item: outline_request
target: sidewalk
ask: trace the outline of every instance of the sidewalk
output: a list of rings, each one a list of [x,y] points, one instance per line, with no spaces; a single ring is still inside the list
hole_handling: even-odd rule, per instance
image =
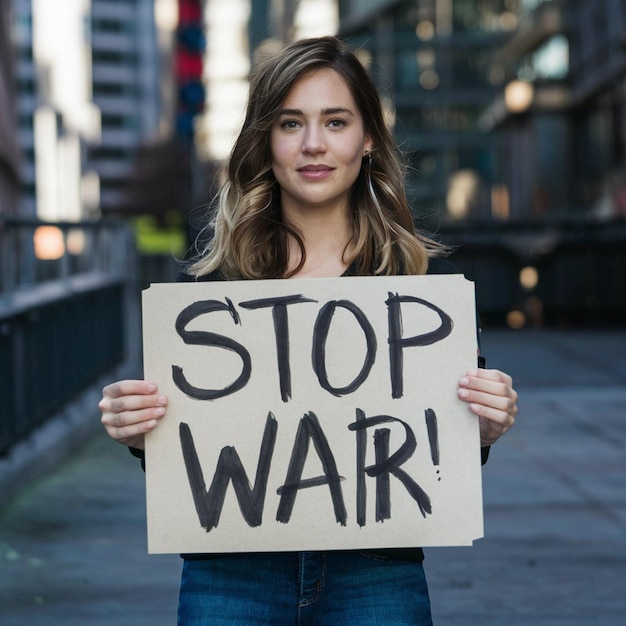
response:
[[[520,412],[516,427],[495,446],[483,474],[485,513],[485,538],[469,548],[427,550],[427,572],[430,581],[435,625],[482,625],[616,626],[626,621],[626,598],[624,580],[626,569],[626,332],[519,333],[487,332],[482,345],[490,365],[512,373],[520,391]]]
[[[486,330],[482,342],[489,366],[510,371],[521,394],[518,425],[495,447],[484,471],[485,537],[470,548],[429,548],[426,562],[436,626],[462,625],[543,626],[621,625],[626,618],[626,458],[626,330],[577,332]],[[90,444],[44,479],[22,492],[0,515],[0,623],[4,626],[77,625],[162,626],[175,624],[180,559],[176,556],[147,556],[146,551],[143,475],[136,460],[99,431]]]

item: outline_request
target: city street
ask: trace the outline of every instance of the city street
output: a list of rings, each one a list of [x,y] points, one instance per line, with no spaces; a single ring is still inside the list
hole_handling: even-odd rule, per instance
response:
[[[426,550],[425,565],[430,584],[435,626],[543,626],[621,626],[626,618],[626,454],[626,330],[516,330],[486,329],[482,340],[488,366],[511,372],[520,394],[518,424],[494,447],[483,473],[486,536],[470,548],[433,548]],[[139,464],[123,447],[110,442],[98,426],[91,441],[46,477],[27,487],[0,513],[0,623],[4,626],[105,626],[165,626],[175,624],[180,557],[173,555],[150,556],[146,554],[144,480]]]
[[[177,621],[182,556],[147,552],[193,552],[426,546],[424,564],[435,626],[621,626],[626,623],[626,1],[608,0],[113,0],[0,0],[0,626],[173,626]],[[149,442],[148,505],[142,463],[106,434],[98,407],[104,387],[117,380],[141,377],[142,367],[169,397],[169,410]],[[488,368],[509,373],[519,394],[517,424],[492,446],[487,463],[479,467],[478,419],[457,395],[457,368],[476,368],[474,305],[463,299],[471,280],[484,329],[479,343]],[[469,279],[464,286],[437,284],[432,302],[380,285],[380,297],[360,282],[353,302],[342,288],[337,300],[268,291],[264,284],[288,277],[314,281],[319,277],[419,274],[426,264],[431,275],[455,270]],[[311,587],[333,605],[331,556]],[[262,279],[242,292],[232,281],[218,300],[204,280]],[[375,591],[359,593],[397,606],[380,584],[387,562],[378,562]],[[174,282],[186,271],[185,304],[156,285]],[[245,569],[275,584],[267,594],[243,591],[244,597],[272,597],[278,583],[265,566]],[[510,394],[483,402],[471,393],[459,397],[495,409],[510,408]],[[287,323],[287,306],[315,302],[321,307],[297,307],[308,326]],[[118,407],[141,410],[112,400],[105,421],[123,427]],[[425,304],[424,320],[403,318],[402,305]],[[216,327],[198,318],[216,312]],[[404,357],[415,346],[422,360]],[[331,324],[335,311],[349,321]]]

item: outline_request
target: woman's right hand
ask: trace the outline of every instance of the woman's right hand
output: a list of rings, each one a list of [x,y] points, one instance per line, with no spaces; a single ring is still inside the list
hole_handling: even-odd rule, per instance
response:
[[[132,448],[144,449],[144,435],[155,428],[159,419],[164,416],[168,400],[166,396],[159,395],[156,384],[141,380],[122,380],[106,386],[103,390],[103,395],[98,405],[102,414],[101,421],[110,437],[116,441]]]

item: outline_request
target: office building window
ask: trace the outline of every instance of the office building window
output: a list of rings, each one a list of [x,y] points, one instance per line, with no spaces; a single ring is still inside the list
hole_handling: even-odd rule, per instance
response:
[[[133,151],[128,149],[113,147],[98,147],[89,151],[90,157],[95,160],[104,160],[111,159],[121,161],[130,161],[133,155]]]
[[[131,33],[132,29],[129,23],[119,20],[103,18],[94,18],[92,21],[92,28],[93,32],[113,34],[124,34]]]
[[[123,115],[102,113],[101,119],[102,127],[110,129],[136,129],[138,126],[138,121],[136,116],[132,115]]]
[[[130,84],[108,83],[99,82],[93,84],[93,93],[94,97],[119,96],[136,96],[138,92],[138,86]]]
[[[94,63],[115,64],[136,64],[138,59],[136,52],[129,52],[110,50],[94,50],[92,54],[92,59]]]

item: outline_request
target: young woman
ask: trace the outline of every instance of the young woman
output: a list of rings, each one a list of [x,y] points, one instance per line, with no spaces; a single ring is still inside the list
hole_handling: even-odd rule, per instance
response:
[[[246,117],[230,158],[228,176],[212,218],[208,245],[186,269],[182,280],[214,280],[440,273],[448,271],[441,246],[416,232],[406,197],[400,157],[383,117],[377,90],[355,55],[334,37],[297,41],[256,69],[252,77]],[[374,625],[431,624],[430,608],[420,549],[404,551],[361,551],[215,555],[185,555],[179,603],[179,624],[285,624]],[[157,427],[166,414],[167,400],[152,382],[125,380],[106,386],[99,406],[106,431],[115,440],[130,447],[133,454],[141,457],[146,433]],[[478,417],[484,451],[513,425],[517,409],[511,378],[498,370],[474,369],[459,377],[458,395]]]

